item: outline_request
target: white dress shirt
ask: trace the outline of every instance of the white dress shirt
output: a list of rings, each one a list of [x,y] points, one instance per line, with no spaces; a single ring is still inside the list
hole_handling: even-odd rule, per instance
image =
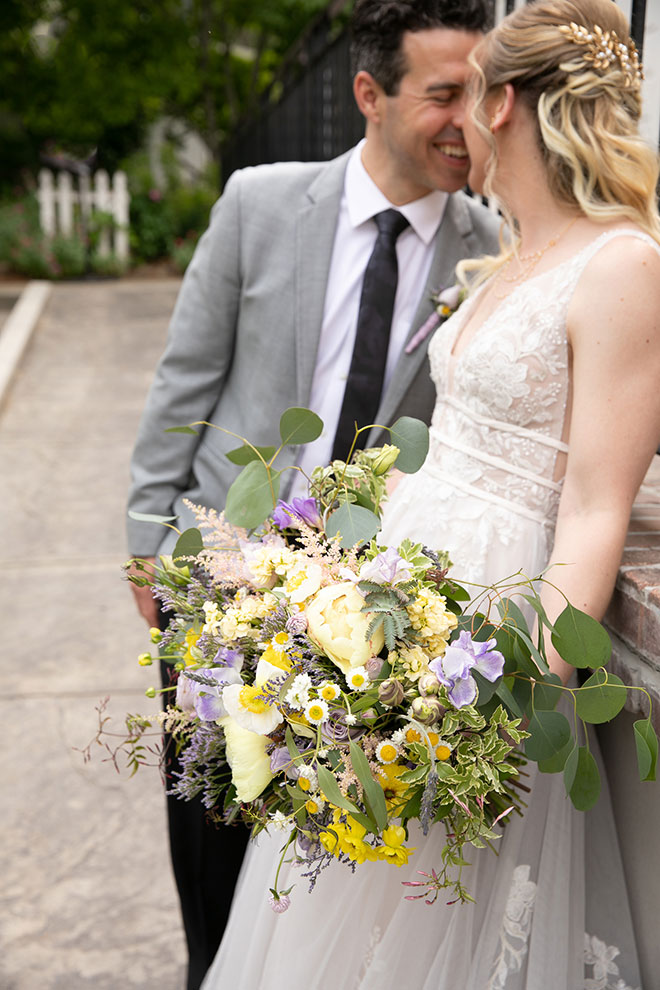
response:
[[[443,215],[448,195],[438,190],[402,206],[394,206],[384,195],[368,174],[361,161],[362,141],[354,149],[347,166],[326,290],[324,310],[309,405],[324,421],[324,432],[316,441],[301,448],[298,464],[308,476],[316,465],[325,465],[330,460],[355,341],[360,298],[364,273],[377,237],[377,227],[370,219],[377,213],[392,207],[402,213],[411,224],[397,238],[398,280],[383,388],[387,387],[406,340],[427,279],[435,247],[434,239]],[[306,480],[297,471],[290,495],[303,496],[306,492]]]

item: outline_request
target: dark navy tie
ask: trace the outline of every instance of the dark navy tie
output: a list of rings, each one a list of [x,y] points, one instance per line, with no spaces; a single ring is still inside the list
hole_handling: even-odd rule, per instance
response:
[[[355,437],[355,425],[362,427],[374,423],[381,399],[398,276],[396,241],[400,233],[409,225],[409,221],[396,210],[388,209],[372,217],[378,228],[378,235],[365,271],[359,307],[356,337],[332,454],[333,459],[345,459]],[[364,447],[368,435],[366,431],[358,437],[357,447]]]

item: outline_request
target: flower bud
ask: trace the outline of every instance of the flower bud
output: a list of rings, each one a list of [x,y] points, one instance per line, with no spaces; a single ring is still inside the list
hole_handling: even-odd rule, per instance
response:
[[[149,666],[153,664],[153,659],[150,653],[146,652],[142,653],[138,656],[138,661],[139,665],[144,666]]]
[[[438,694],[441,685],[436,675],[432,673],[426,673],[421,676],[418,681],[418,688],[421,695],[425,697]]]
[[[400,450],[397,446],[389,444],[385,444],[374,458],[371,465],[373,473],[377,476],[385,474],[394,464],[399,455]]]
[[[290,897],[286,894],[278,894],[272,891],[269,901],[271,908],[275,913],[283,913],[288,910],[290,903]]]
[[[400,705],[404,698],[404,690],[402,685],[397,679],[389,678],[381,683],[378,689],[378,697],[380,702],[388,707],[394,707]]]
[[[163,638],[161,630],[157,627],[152,627],[149,629],[151,642],[154,644],[158,644]]]
[[[145,692],[145,696],[149,698],[155,698],[157,693],[155,688],[153,687],[149,687]]]
[[[437,721],[445,711],[445,708],[436,697],[418,697],[413,700],[411,707],[412,714],[418,721],[424,725],[431,725]]]
[[[376,680],[380,674],[383,666],[383,660],[378,657],[372,657],[364,664],[369,675],[370,680]]]

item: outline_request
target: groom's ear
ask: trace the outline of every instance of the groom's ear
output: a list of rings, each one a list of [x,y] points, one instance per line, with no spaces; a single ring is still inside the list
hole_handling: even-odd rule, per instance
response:
[[[384,90],[371,74],[365,70],[360,70],[355,76],[353,82],[353,93],[358,108],[368,122],[380,123],[382,111],[382,104],[385,97]]]
[[[490,129],[493,134],[503,126],[511,122],[516,99],[514,87],[509,83],[505,83],[498,91],[495,99],[490,121]]]

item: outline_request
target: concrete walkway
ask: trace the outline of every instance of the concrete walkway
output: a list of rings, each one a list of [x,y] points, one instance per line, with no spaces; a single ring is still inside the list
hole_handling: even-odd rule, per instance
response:
[[[123,713],[153,710],[143,691],[156,679],[155,669],[138,667],[136,655],[149,647],[147,630],[135,611],[119,567],[125,559],[123,519],[129,457],[145,395],[160,353],[179,282],[165,279],[55,285],[0,408],[0,504],[3,508],[0,547],[0,639],[4,687],[0,699],[2,841],[0,849],[0,990],[156,990],[180,990],[184,985],[185,951],[166,845],[164,801],[158,772],[146,769],[132,779],[116,773],[98,748],[90,765],[76,752],[94,736],[98,700],[110,695],[108,710],[120,732]]]

